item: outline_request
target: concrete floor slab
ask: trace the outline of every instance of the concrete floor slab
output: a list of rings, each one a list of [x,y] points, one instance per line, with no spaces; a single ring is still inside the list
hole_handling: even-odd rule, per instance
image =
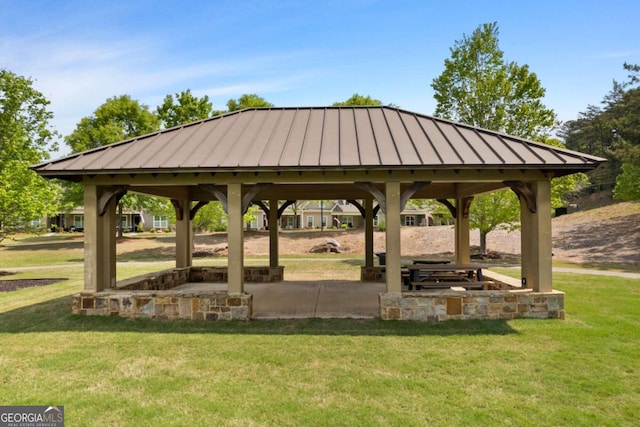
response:
[[[245,283],[245,292],[253,295],[253,319],[268,319],[323,318],[372,318],[379,317],[379,305],[378,294],[385,291],[386,287],[384,283],[374,282],[346,281],[320,281],[316,282],[300,281],[287,281],[275,283]],[[227,283],[189,283],[176,288],[176,290],[195,292],[200,291],[227,290]]]

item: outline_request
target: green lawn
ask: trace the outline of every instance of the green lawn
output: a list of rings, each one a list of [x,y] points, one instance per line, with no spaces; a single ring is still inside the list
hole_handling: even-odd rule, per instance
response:
[[[156,321],[70,315],[71,294],[82,289],[82,267],[64,267],[30,270],[5,278],[62,277],[69,279],[50,286],[0,294],[0,402],[4,405],[65,405],[67,426],[187,425],[276,426],[319,425],[377,425],[420,426],[429,425],[606,426],[637,425],[640,385],[640,280],[582,275],[554,274],[556,288],[566,292],[566,320],[453,321],[437,324],[367,320],[331,320],[223,322]],[[301,275],[305,265],[318,273],[357,271],[357,263],[322,258],[312,261],[291,259],[283,262],[288,273]],[[158,269],[163,264],[133,264],[118,268],[120,278]]]

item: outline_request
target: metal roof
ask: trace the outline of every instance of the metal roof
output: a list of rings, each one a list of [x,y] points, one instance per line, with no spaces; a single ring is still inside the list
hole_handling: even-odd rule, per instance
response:
[[[486,168],[510,168],[555,170],[562,174],[593,169],[604,159],[446,120],[385,106],[355,107],[254,108],[234,112],[138,137],[37,165],[32,168],[42,175],[66,177],[98,173],[219,171],[295,170],[327,169]]]

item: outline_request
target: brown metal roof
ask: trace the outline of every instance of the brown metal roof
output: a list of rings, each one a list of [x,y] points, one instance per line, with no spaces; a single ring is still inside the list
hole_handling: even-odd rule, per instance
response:
[[[546,145],[499,133],[452,122],[395,108],[370,107],[265,108],[247,109],[142,136],[34,166],[34,170],[45,176],[69,177],[97,173],[111,173],[154,172],[292,170],[331,169],[440,169],[444,168],[543,169],[563,174],[593,169],[605,159]]]

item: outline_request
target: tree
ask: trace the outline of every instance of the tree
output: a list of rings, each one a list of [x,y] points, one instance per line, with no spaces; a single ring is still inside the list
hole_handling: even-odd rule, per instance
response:
[[[156,114],[160,120],[164,128],[168,128],[208,118],[212,115],[213,106],[206,94],[203,98],[198,98],[192,95],[190,90],[188,89],[174,95],[167,95],[161,105],[157,107]]]
[[[451,59],[445,59],[445,69],[442,74],[433,80],[432,86],[437,104],[435,115],[448,119],[487,129],[503,132],[520,137],[532,139],[549,133],[557,124],[556,116],[553,110],[546,108],[542,102],[545,91],[535,73],[530,72],[527,65],[521,66],[514,62],[505,63],[502,52],[498,45],[498,27],[496,22],[479,26],[471,36],[464,35],[462,40],[457,41],[451,50]]]
[[[556,114],[542,103],[545,91],[535,73],[530,72],[528,65],[521,66],[514,62],[505,62],[503,53],[499,48],[497,23],[490,23],[479,26],[471,36],[464,35],[462,40],[458,40],[450,50],[451,58],[444,61],[445,68],[442,74],[433,80],[432,86],[437,104],[435,115],[474,126],[506,133],[528,139],[540,139],[551,131],[557,124]],[[519,208],[514,194],[509,191],[477,196],[472,203],[470,215],[470,227],[480,229],[481,239],[481,252],[486,254],[486,237],[489,232],[504,224],[508,226],[518,219]]]
[[[369,96],[365,96],[355,93],[348,99],[346,101],[333,103],[332,106],[336,107],[343,106],[379,106],[383,104],[380,100],[374,99]]]
[[[65,140],[74,153],[96,148],[159,130],[160,121],[158,117],[151,113],[146,105],[141,104],[127,95],[117,97],[109,98],[105,103],[98,107],[92,115],[81,119],[76,128]],[[138,211],[152,206],[157,208],[158,204],[167,203],[163,201],[152,200],[147,196],[136,194],[127,194],[120,200],[119,207],[120,217],[124,208]],[[64,202],[65,206],[70,207],[83,205],[83,190],[81,185],[70,183],[65,188]],[[118,227],[122,237],[122,227]]]
[[[160,121],[158,117],[152,113],[146,105],[141,104],[127,95],[123,95],[107,99],[92,115],[81,119],[76,128],[65,140],[72,150],[75,153],[95,148],[159,130]]]
[[[274,107],[274,105],[268,102],[264,99],[255,94],[245,94],[236,100],[230,99],[227,103],[228,111],[234,111],[241,110],[247,108],[270,107]]]
[[[0,68],[0,242],[12,233],[26,229],[31,221],[56,211],[56,189],[55,184],[38,176],[29,166],[48,158],[47,146],[57,149],[56,132],[50,129],[48,123],[54,115],[46,109],[50,102],[39,92],[33,88],[33,82],[28,78],[22,77]]]
[[[613,88],[601,101],[602,107],[589,105],[586,111],[579,114],[578,119],[565,123],[561,134],[569,148],[607,158],[608,162],[588,173],[591,184],[590,191],[611,190],[615,185],[614,197],[630,200],[634,199],[634,187],[638,186],[636,179],[636,170],[640,169],[640,99],[640,87],[638,87],[640,66],[625,63],[623,68],[629,72],[628,81],[621,83],[614,81]]]

